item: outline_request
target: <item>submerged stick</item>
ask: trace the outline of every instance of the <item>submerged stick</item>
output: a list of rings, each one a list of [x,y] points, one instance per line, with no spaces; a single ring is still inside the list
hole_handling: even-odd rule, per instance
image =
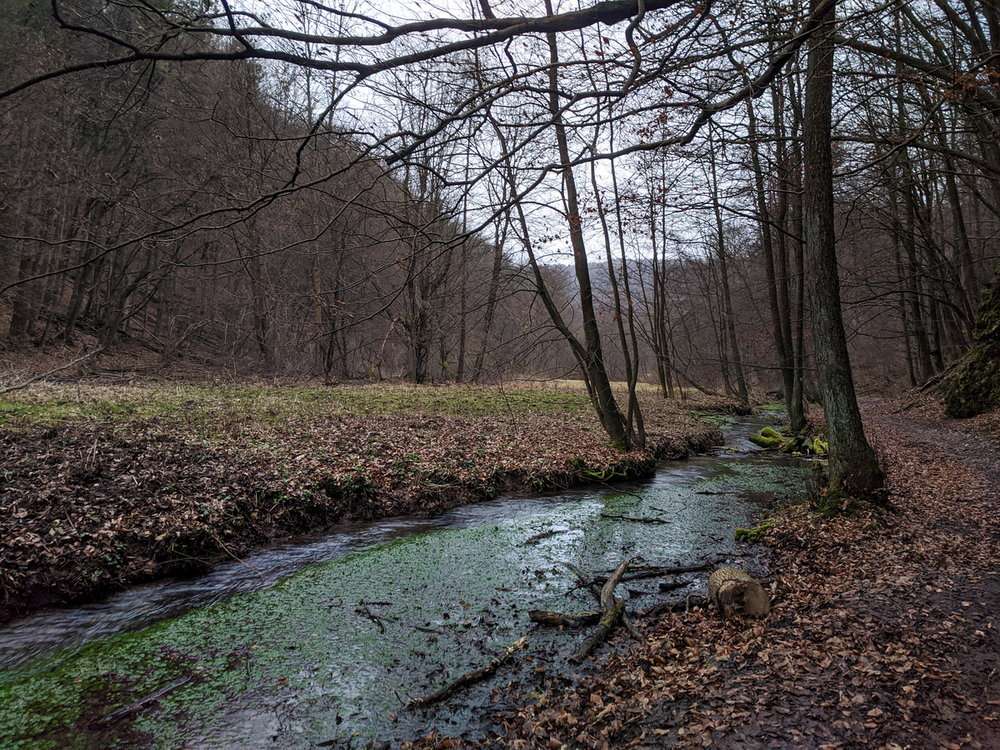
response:
[[[528,614],[531,621],[544,626],[577,628],[596,623],[601,619],[602,612],[565,613],[546,610],[530,610]]]
[[[601,513],[601,518],[621,520],[629,522],[655,524],[668,524],[671,522],[666,520],[652,517],[641,517],[621,515],[605,513]]]
[[[445,699],[463,687],[476,683],[492,675],[518,651],[525,647],[528,641],[527,637],[521,637],[492,659],[484,666],[468,672],[441,688],[423,697],[411,700],[407,707],[421,707],[431,705]]]
[[[132,703],[92,722],[92,726],[98,727],[111,725],[141,710],[171,693],[175,690],[189,683],[195,678],[192,674],[177,679]]]
[[[531,545],[543,540],[563,533],[567,533],[571,529],[550,529],[534,535],[526,539],[521,545]]]

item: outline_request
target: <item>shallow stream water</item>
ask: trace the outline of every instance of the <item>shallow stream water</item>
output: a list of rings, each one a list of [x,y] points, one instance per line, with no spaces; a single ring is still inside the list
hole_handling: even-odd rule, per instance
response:
[[[573,675],[565,660],[586,633],[535,630],[526,617],[529,609],[580,611],[595,608],[589,594],[576,586],[567,561],[589,571],[608,571],[627,556],[648,564],[683,565],[724,558],[753,564],[733,541],[733,528],[748,525],[772,502],[802,495],[809,472],[807,465],[759,452],[747,439],[767,418],[741,418],[725,425],[726,446],[709,455],[663,464],[649,481],[533,497],[509,497],[467,506],[431,518],[409,517],[344,528],[218,566],[204,577],[138,587],[96,604],[42,612],[0,628],[0,747],[104,747],[289,748],[325,746],[362,747],[374,742],[394,742],[433,730],[475,735],[488,729],[496,710],[493,688],[515,681],[530,687],[547,675]],[[432,709],[408,709],[406,704],[478,666],[526,633],[531,640],[516,664]],[[690,574],[688,587],[661,594],[658,578],[622,584],[631,612],[703,590],[705,574]]]

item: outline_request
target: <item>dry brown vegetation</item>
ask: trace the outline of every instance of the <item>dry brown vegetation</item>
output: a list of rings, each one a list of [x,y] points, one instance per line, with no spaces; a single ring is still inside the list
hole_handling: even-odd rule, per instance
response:
[[[388,385],[340,387],[158,383],[121,386],[74,384],[34,386],[0,400],[0,450],[6,458],[0,480],[0,591],[7,618],[38,604],[84,599],[146,579],[200,570],[221,556],[240,556],[252,547],[292,533],[315,530],[338,521],[434,511],[510,491],[555,489],[581,483],[634,477],[651,472],[655,458],[685,455],[719,440],[717,429],[691,413],[692,409],[731,409],[731,402],[692,394],[686,402],[649,398],[649,448],[624,454],[609,445],[583,392],[574,386],[490,388]]]
[[[767,621],[722,622],[712,610],[668,614],[646,629],[642,643],[610,657],[597,675],[570,689],[557,684],[538,698],[519,696],[523,707],[511,716],[499,745],[526,748],[585,747],[907,747],[992,748],[1000,741],[1000,697],[995,676],[1000,668],[1000,575],[995,567],[1000,547],[1000,523],[995,512],[1000,484],[998,444],[953,423],[942,427],[936,419],[899,412],[899,402],[868,403],[865,420],[886,466],[893,511],[858,506],[850,513],[822,516],[805,504],[782,511],[763,534],[776,586],[775,606]],[[452,746],[452,742],[432,737],[426,744]]]

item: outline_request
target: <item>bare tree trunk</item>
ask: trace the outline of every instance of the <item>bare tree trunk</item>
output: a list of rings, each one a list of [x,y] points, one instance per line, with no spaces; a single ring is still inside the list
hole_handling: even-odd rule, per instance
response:
[[[723,322],[731,351],[737,386],[737,392],[740,402],[745,405],[749,403],[749,397],[735,325],[728,270],[727,253],[719,196],[714,145],[710,136],[709,143],[710,153],[709,157],[712,181],[712,200],[717,232],[716,246],[722,287]]]
[[[881,488],[884,480],[874,452],[866,439],[856,398],[841,309],[835,235],[832,154],[831,146],[834,39],[836,2],[831,5],[824,25],[809,41],[808,68],[804,124],[804,220],[806,245],[813,268],[811,290],[814,344],[829,433],[829,478],[831,492],[866,495]],[[816,13],[824,0],[810,0],[811,10]]]
[[[558,74],[559,60],[556,36],[554,31],[546,34],[550,56],[548,72],[549,82],[549,103],[557,142],[568,209],[569,231],[580,298],[585,346],[585,357],[584,364],[594,396],[599,418],[612,443],[621,449],[629,449],[630,443],[625,423],[614,396],[604,361],[600,333],[594,308],[588,259],[583,234],[576,186],[565,128],[561,115],[558,91]],[[549,15],[553,15],[551,0],[545,0],[546,10]]]
[[[792,360],[790,335],[785,334],[791,327],[787,325],[788,307],[787,303],[783,311],[779,303],[778,281],[775,260],[775,245],[771,225],[771,217],[768,208],[762,167],[760,158],[756,116],[752,99],[747,99],[751,163],[753,173],[758,219],[765,264],[765,270],[772,327],[772,335],[776,348],[783,381],[783,396],[790,421],[793,412],[792,403],[794,387],[794,365]],[[783,229],[786,211],[779,211],[779,226]],[[784,243],[780,242],[779,247],[783,268],[785,251]],[[800,431],[805,425],[791,423],[794,432]],[[788,168],[784,160],[779,158],[782,170]],[[785,298],[787,301],[787,285],[785,285]],[[775,103],[775,112],[780,111]],[[781,282],[785,284],[784,273]]]

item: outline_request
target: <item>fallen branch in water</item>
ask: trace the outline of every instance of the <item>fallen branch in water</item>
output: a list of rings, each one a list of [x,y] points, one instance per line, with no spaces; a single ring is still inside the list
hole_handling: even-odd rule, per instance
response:
[[[600,591],[599,587],[600,583],[593,577],[574,564],[569,562],[563,562],[563,565],[573,573],[577,579],[577,585],[570,591],[580,588],[587,588],[594,596],[600,602]]]
[[[569,531],[569,529],[550,529],[534,535],[525,540],[521,545],[531,545],[543,540]]]
[[[702,563],[684,566],[648,566],[636,568],[628,572],[621,580],[630,581],[689,573],[706,571],[716,566],[722,560],[715,560]],[[607,580],[606,574],[598,574],[589,579],[593,582],[600,584]]]
[[[362,601],[359,607],[355,609],[355,613],[360,615],[373,622],[378,627],[381,634],[385,634],[385,629],[382,618],[372,612],[366,603]]]
[[[670,521],[662,519],[650,517],[639,517],[620,515],[615,514],[601,513],[601,518],[620,520],[630,522],[656,524],[669,524]]]
[[[474,684],[492,675],[518,651],[525,647],[528,641],[527,637],[521,637],[513,643],[483,667],[467,672],[449,684],[423,697],[411,700],[407,707],[421,707],[431,705],[445,699],[460,689],[469,685]]]
[[[638,618],[646,618],[670,612],[686,612],[693,608],[701,608],[707,606],[708,601],[704,596],[691,594],[680,602],[666,602],[655,605],[644,610],[638,614]]]
[[[530,610],[528,614],[531,621],[543,626],[577,628],[597,623],[601,617],[601,612],[563,613],[547,610]]]
[[[614,591],[631,562],[631,558],[624,559],[608,578],[601,589],[600,594],[600,600],[602,615],[594,632],[584,641],[570,658],[574,662],[580,662],[587,658],[597,647],[605,641],[617,625],[621,622],[625,608],[625,602],[614,595]]]

